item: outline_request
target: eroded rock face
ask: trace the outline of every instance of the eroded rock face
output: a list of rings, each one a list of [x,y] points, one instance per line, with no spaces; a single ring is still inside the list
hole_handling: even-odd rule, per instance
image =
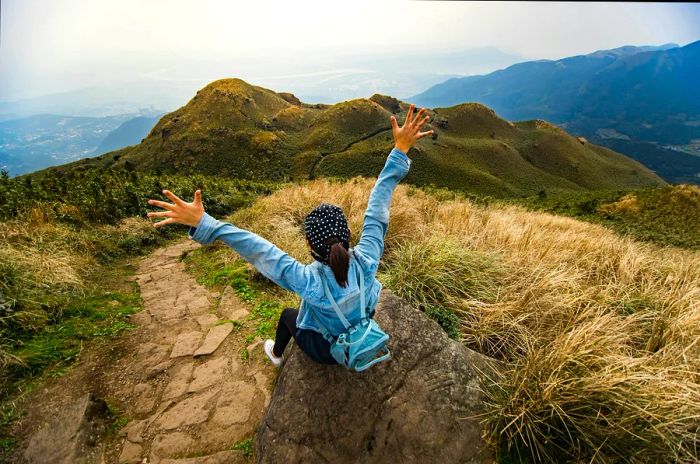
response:
[[[87,394],[64,409],[32,436],[24,453],[26,462],[31,464],[36,463],[72,464],[78,462],[87,464],[100,462],[102,450],[101,442],[108,420],[108,408],[104,400],[95,397],[91,394]]]
[[[492,462],[491,453],[482,440],[482,427],[475,415],[482,411],[481,372],[489,372],[496,368],[493,361],[449,339],[439,326],[421,312],[409,306],[389,291],[383,290],[378,308],[376,320],[390,336],[391,361],[378,364],[359,374],[339,366],[316,365],[294,345],[281,372],[268,410],[256,437],[257,454],[260,463],[337,463],[438,462],[442,464]]]

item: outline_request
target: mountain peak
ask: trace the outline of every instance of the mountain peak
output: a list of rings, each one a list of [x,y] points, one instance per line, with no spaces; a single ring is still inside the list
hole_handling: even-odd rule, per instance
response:
[[[105,166],[119,167],[127,163],[135,169],[214,174],[240,178],[281,180],[314,178],[318,176],[345,177],[378,175],[393,144],[390,117],[394,113],[400,121],[404,120],[409,104],[391,96],[376,94],[368,98],[351,99],[332,105],[314,105],[303,103],[290,93],[279,93],[236,79],[223,79],[211,83],[202,89],[183,107],[163,117],[141,144],[103,155],[98,162]],[[434,136],[423,140],[411,149],[415,163],[408,181],[417,185],[432,184],[453,189],[474,191],[498,197],[534,194],[543,189],[564,190],[580,190],[657,184],[661,181],[642,166],[612,151],[604,151],[593,144],[583,144],[562,130],[543,122],[536,122],[521,127],[499,117],[494,110],[480,103],[463,103],[455,106],[436,108],[427,112],[431,117],[425,130],[434,129]]]

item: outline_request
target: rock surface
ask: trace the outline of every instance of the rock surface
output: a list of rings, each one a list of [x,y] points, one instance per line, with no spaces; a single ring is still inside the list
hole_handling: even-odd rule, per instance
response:
[[[232,450],[233,446],[253,435],[269,401],[275,369],[266,359],[260,339],[250,340],[256,329],[256,321],[242,320],[236,325],[218,318],[214,311],[224,292],[203,287],[186,269],[182,256],[198,248],[199,244],[189,240],[170,244],[138,260],[134,279],[139,285],[143,303],[142,311],[131,316],[137,328],[124,334],[98,352],[86,351],[68,373],[29,395],[30,413],[21,421],[23,439],[9,462],[18,463],[147,464],[244,464],[251,461],[242,450]],[[96,392],[118,411],[120,422],[127,422],[118,432],[114,428],[102,445],[105,426],[88,412],[93,410],[76,400],[89,392]],[[227,314],[248,314],[247,304],[230,290],[225,298]],[[199,348],[205,353],[194,356]]]
[[[212,354],[233,330],[233,324],[229,323],[226,323],[221,325],[215,326],[210,329],[200,347],[194,352],[194,356],[200,356]]]
[[[378,364],[361,373],[350,371],[341,366],[327,366],[315,364],[294,345],[280,373],[269,408],[258,430],[256,441],[258,463],[341,463],[438,462],[442,464],[492,462],[492,454],[482,439],[483,429],[478,419],[473,417],[480,412],[484,397],[479,388],[483,379],[481,373],[497,368],[493,361],[449,339],[441,328],[421,312],[409,306],[389,291],[383,290],[377,312],[376,320],[390,336],[391,361]]]
[[[48,423],[43,426],[30,440],[24,454],[24,459],[29,463],[73,464],[78,462],[87,464],[100,462],[102,447],[99,441],[104,433],[108,419],[108,408],[105,402],[91,394],[86,394],[75,402],[64,409]]]

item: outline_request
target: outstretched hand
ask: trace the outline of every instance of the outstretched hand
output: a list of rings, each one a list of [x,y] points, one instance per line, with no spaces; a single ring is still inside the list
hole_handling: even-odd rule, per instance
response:
[[[158,227],[173,223],[178,223],[194,227],[198,225],[201,218],[205,211],[201,197],[201,190],[196,190],[193,202],[189,203],[184,201],[168,190],[163,190],[163,194],[167,196],[173,203],[169,203],[152,199],[148,200],[148,204],[160,207],[168,210],[161,212],[151,212],[147,213],[147,217],[163,217],[167,219],[154,223],[154,227]]]
[[[424,124],[428,121],[429,117],[427,114],[424,118],[425,108],[421,108],[414,119],[413,114],[415,105],[411,103],[403,126],[399,127],[396,117],[392,114],[391,119],[392,129],[395,142],[395,147],[405,153],[422,137],[433,134],[433,130],[422,132],[420,130]]]

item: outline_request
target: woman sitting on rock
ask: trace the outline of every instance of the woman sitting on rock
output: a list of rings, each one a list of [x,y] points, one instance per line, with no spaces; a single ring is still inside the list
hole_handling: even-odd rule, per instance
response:
[[[235,250],[248,262],[253,264],[260,273],[284,288],[299,294],[303,301],[300,309],[286,308],[281,314],[277,327],[275,340],[265,340],[264,351],[276,367],[281,364],[285,349],[292,336],[303,352],[316,362],[327,364],[337,364],[330,352],[330,342],[323,337],[319,322],[333,335],[341,334],[345,329],[326,297],[319,273],[324,273],[331,293],[339,307],[359,293],[360,284],[358,277],[363,279],[369,316],[373,317],[381,286],[375,277],[384,247],[384,240],[388,227],[390,205],[394,189],[409,170],[411,161],[406,154],[419,138],[432,134],[432,130],[421,132],[421,128],[428,120],[423,108],[414,116],[415,105],[410,105],[403,127],[399,127],[395,116],[390,116],[395,143],[370,195],[360,239],[355,247],[349,247],[350,233],[344,213],[337,205],[321,204],[306,216],[304,225],[307,243],[315,262],[308,265],[302,264],[267,240],[251,232],[217,220],[205,212],[200,191],[196,190],[193,202],[187,203],[168,190],[163,191],[173,204],[150,199],[148,203],[168,210],[163,212],[150,212],[147,217],[163,217],[167,219],[154,224],[155,228],[176,222],[190,226],[189,237],[202,244],[209,244],[218,238]],[[343,313],[351,324],[358,323],[361,312],[346,307]]]

